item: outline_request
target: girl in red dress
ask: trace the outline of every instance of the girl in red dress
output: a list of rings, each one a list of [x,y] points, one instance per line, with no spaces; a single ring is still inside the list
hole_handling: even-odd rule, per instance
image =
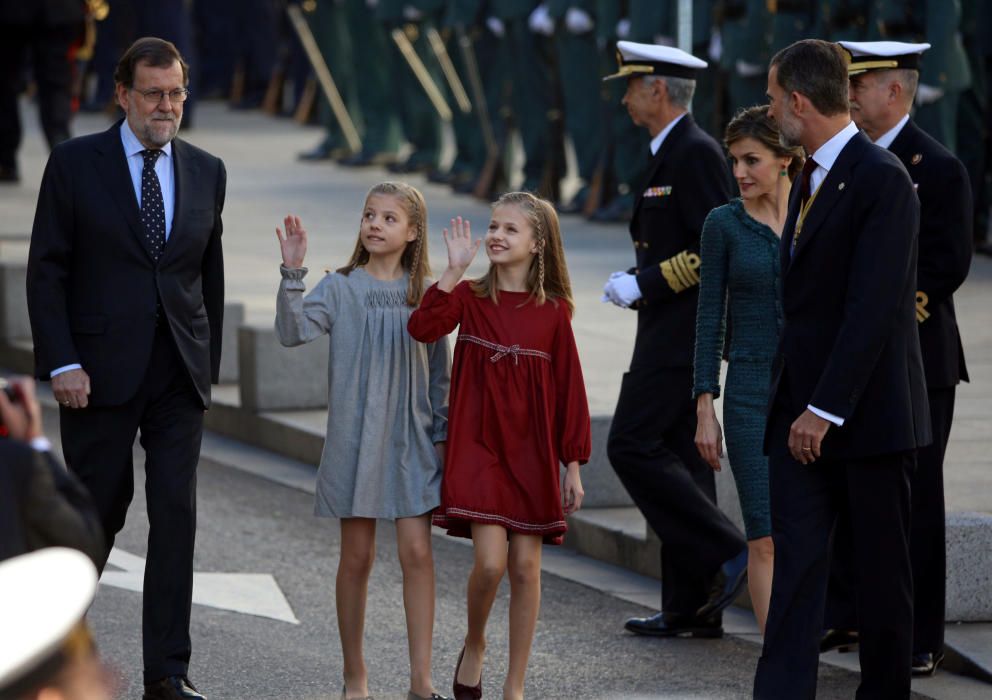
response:
[[[434,342],[460,326],[453,362],[449,404],[448,442],[441,500],[433,521],[451,534],[473,539],[475,558],[467,589],[468,630],[453,684],[456,700],[480,699],[486,623],[502,576],[509,569],[511,592],[508,672],[502,689],[505,700],[523,698],[524,678],[540,604],[541,543],[560,544],[566,528],[565,515],[579,510],[583,496],[579,467],[590,455],[590,420],[582,375],[570,321],[574,307],[558,219],[551,204],[526,192],[504,194],[496,203],[484,242],[491,266],[484,278],[459,282],[483,241],[472,239],[469,222],[458,218],[443,233],[448,251],[448,267],[408,320],[410,335],[422,342]],[[560,487],[560,464],[566,465],[564,484]]]

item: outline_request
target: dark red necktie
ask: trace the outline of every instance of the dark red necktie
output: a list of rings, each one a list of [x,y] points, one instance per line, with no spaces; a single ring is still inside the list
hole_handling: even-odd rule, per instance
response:
[[[802,170],[801,179],[801,204],[805,206],[811,195],[811,176],[818,164],[811,156],[805,162]]]

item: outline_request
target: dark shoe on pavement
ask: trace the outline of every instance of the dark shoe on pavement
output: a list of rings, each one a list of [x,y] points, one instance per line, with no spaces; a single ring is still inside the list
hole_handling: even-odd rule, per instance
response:
[[[857,630],[839,629],[828,629],[824,633],[820,641],[820,653],[824,653],[835,649],[841,653],[846,653],[854,650],[858,645],[859,638]],[[915,665],[915,655],[914,657],[914,667]]]
[[[329,160],[336,160],[350,155],[350,151],[346,148],[333,146],[324,142],[310,150],[302,152],[297,155],[298,160],[306,162],[315,162]]]
[[[719,638],[723,636],[723,630],[719,617],[715,615],[706,617],[688,616],[662,613],[646,618],[631,618],[627,620],[624,626],[626,630],[639,635],[661,637],[706,638]]]
[[[933,676],[944,659],[944,652],[928,653],[914,654],[912,658],[912,676]]]
[[[576,214],[582,212],[586,204],[589,194],[589,186],[583,185],[577,192],[568,204],[562,206],[559,210],[561,214]]]
[[[14,184],[19,182],[20,178],[18,170],[16,166],[8,166],[0,165],[0,183]]]
[[[697,611],[697,616],[704,617],[721,612],[734,601],[740,593],[747,581],[747,568],[748,554],[746,546],[738,555],[721,565],[710,600]]]
[[[627,222],[631,220],[633,211],[633,198],[627,194],[614,199],[609,203],[598,209],[588,218],[592,221],[601,222]]]
[[[482,678],[480,672],[480,678],[478,684],[474,686],[468,686],[463,684],[458,681],[458,675],[465,651],[464,646],[458,658],[453,681],[453,688],[454,700],[480,700],[482,697]]]
[[[375,700],[372,695],[356,698],[347,699],[346,686],[343,685],[341,695],[341,700]]]
[[[442,695],[435,693],[431,693],[430,697],[421,696],[415,693],[411,690],[412,691],[408,691],[407,700],[452,700],[452,699]]]
[[[363,150],[358,153],[342,158],[338,161],[340,165],[356,167],[362,167],[384,165],[388,166],[395,161],[395,155],[388,152],[378,152]]]
[[[205,696],[198,692],[188,679],[184,676],[171,676],[151,684],[146,684],[144,689],[143,700],[178,700],[183,699],[206,700]]]

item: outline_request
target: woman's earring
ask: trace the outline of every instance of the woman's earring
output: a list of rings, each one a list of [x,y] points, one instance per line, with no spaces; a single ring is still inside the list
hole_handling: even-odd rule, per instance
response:
[[[787,176],[788,172],[787,169],[783,168],[780,172],[780,176]]]

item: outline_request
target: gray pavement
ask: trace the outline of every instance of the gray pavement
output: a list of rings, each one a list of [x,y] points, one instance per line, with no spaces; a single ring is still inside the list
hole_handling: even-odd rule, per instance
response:
[[[312,518],[306,475],[297,471],[292,488],[224,467],[225,460],[205,460],[200,474],[200,522],[197,571],[272,573],[301,623],[297,625],[197,606],[194,611],[194,678],[212,698],[333,698],[339,693],[340,663],[333,609],[334,563],[338,540],[335,523]],[[529,681],[531,698],[747,698],[758,650],[745,616],[728,616],[728,628],[743,637],[712,642],[643,640],[621,633],[618,623],[630,614],[644,614],[651,603],[653,583],[637,582],[602,565],[583,562],[549,548],[545,567],[562,575],[546,575],[543,608]],[[288,211],[302,216],[311,234],[310,285],[324,269],[342,264],[353,246],[361,203],[367,187],[390,176],[382,171],[296,164],[295,153],[316,143],[319,131],[257,114],[234,114],[209,102],[199,109],[197,129],[183,136],[225,159],[229,173],[225,241],[228,299],[245,302],[249,321],[271,324],[279,258],[273,230]],[[634,315],[599,303],[601,285],[610,272],[628,267],[632,257],[625,227],[595,225],[570,217],[563,220],[568,258],[578,307],[575,326],[593,414],[611,415],[633,339]],[[985,426],[992,400],[992,334],[987,307],[992,278],[992,261],[978,259],[957,303],[973,382],[961,387],[947,470],[949,510],[992,511],[992,440]],[[393,529],[383,524],[370,598],[367,649],[377,698],[400,697],[405,688],[406,653]],[[137,697],[140,663],[140,595],[104,585],[91,614],[104,654],[124,675],[120,697]],[[435,681],[446,690],[463,631],[463,595],[471,551],[462,544],[435,537],[439,597],[435,649]],[[0,188],[0,259],[23,259],[46,153],[32,114],[28,114],[26,139],[21,153],[22,185]],[[424,191],[431,212],[432,262],[437,273],[444,265],[440,228],[455,214],[470,217],[481,234],[488,219],[488,206],[411,177]],[[506,656],[506,590],[498,598],[491,626],[491,661],[486,670],[486,696],[497,694]],[[135,503],[119,545],[128,552],[142,556],[146,531],[139,467]],[[823,665],[820,698],[852,697],[856,674]],[[919,687],[929,697],[982,697],[963,679],[947,679],[944,688]],[[107,128],[107,120],[88,114],[75,122],[76,134]],[[575,577],[609,593],[568,580]],[[481,257],[473,270],[480,273],[486,264]]]

